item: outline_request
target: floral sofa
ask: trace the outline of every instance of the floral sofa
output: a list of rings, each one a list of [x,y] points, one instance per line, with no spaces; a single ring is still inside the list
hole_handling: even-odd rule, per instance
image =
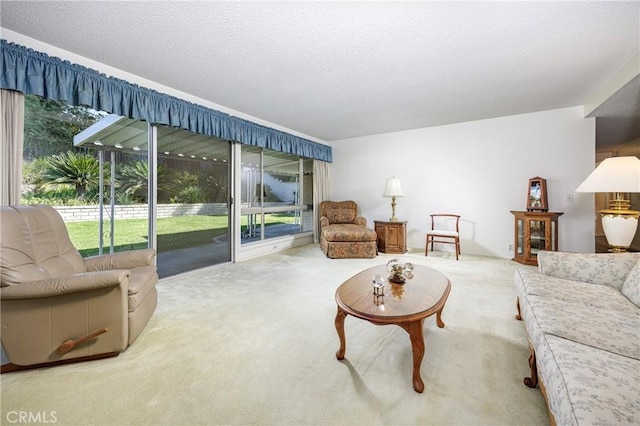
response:
[[[353,201],[322,201],[320,205],[320,247],[328,258],[374,258],[377,254],[377,235],[375,231],[367,228],[367,219],[357,215],[357,204]]]
[[[523,320],[527,331],[531,353],[529,360],[532,375],[524,380],[527,386],[534,387],[539,383],[547,403],[552,424],[566,425],[617,424],[640,424],[640,253],[588,254],[553,252],[538,252],[538,269],[521,267],[515,272],[518,318]]]

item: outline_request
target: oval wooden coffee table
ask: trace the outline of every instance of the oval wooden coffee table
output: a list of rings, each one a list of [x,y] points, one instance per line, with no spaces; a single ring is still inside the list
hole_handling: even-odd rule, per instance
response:
[[[413,385],[416,392],[422,393],[425,387],[420,374],[420,369],[425,349],[423,330],[424,319],[435,314],[438,327],[444,327],[441,314],[451,289],[450,281],[445,275],[429,267],[416,265],[413,271],[414,277],[403,284],[385,283],[385,296],[381,299],[373,295],[372,276],[378,274],[387,277],[386,265],[379,265],[362,271],[341,284],[336,291],[337,313],[335,320],[335,325],[340,341],[340,349],[335,353],[338,360],[344,359],[346,348],[344,328],[345,317],[349,315],[365,320],[377,325],[395,324],[408,332],[412,346],[413,358]]]

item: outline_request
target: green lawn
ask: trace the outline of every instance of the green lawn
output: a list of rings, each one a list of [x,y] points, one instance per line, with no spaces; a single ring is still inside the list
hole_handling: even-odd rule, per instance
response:
[[[208,244],[216,237],[227,233],[228,220],[227,216],[215,216],[193,215],[157,219],[158,251],[167,251]],[[115,251],[122,251],[148,247],[148,227],[146,219],[127,219],[125,220],[116,220],[114,228],[115,242]],[[98,254],[99,236],[99,221],[88,221],[84,222],[71,222],[66,224],[71,240],[83,257]],[[265,219],[265,225],[293,223],[295,217],[290,214],[266,214]],[[109,233],[110,229],[108,222],[104,223],[104,244],[107,252],[110,241]],[[246,223],[242,223],[243,230]]]

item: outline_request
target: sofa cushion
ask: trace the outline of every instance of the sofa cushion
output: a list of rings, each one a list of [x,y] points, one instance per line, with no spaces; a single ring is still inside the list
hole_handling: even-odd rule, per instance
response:
[[[338,224],[334,225],[330,225],[323,228],[322,235],[327,241],[334,242],[367,242],[376,241],[377,235],[375,231],[359,226],[352,224]]]
[[[0,285],[5,286],[63,276],[84,272],[84,266],[82,258],[71,242],[63,220],[59,213],[50,206],[23,206],[3,206],[0,210],[0,257],[2,268],[0,268]]]
[[[524,269],[518,269],[515,273],[514,283],[519,296],[531,295],[540,296],[556,299],[588,306],[593,309],[608,310],[618,310],[623,309],[628,312],[634,312],[637,308],[633,305],[625,302],[624,298],[619,291],[611,287],[604,285],[592,284],[547,276],[541,274],[534,270]]]
[[[545,335],[550,334],[627,357],[640,360],[640,311],[619,293],[620,309],[596,309],[592,307],[556,299],[538,296],[527,296],[527,300],[531,306],[535,319],[529,318],[528,328],[532,320],[537,323],[530,328],[539,327]],[[630,310],[628,305],[634,306]]]
[[[630,271],[640,258],[640,253],[579,253],[540,251],[537,255],[539,270],[542,274],[555,277],[590,283],[607,285],[619,290]]]
[[[640,261],[638,261],[627,277],[621,289],[621,293],[625,296],[637,306],[640,307]]]
[[[342,224],[353,223],[355,219],[356,215],[356,211],[353,209],[332,209],[327,211],[327,217],[329,220],[330,224]]]
[[[536,349],[536,354],[539,376],[545,386],[550,409],[554,416],[557,425],[594,424],[606,425],[615,424],[640,424],[640,361],[578,343],[552,335],[545,335],[544,341]]]

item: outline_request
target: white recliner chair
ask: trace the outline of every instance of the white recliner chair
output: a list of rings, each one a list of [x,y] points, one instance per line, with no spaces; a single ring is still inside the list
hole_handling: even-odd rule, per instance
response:
[[[0,206],[0,314],[2,347],[10,364],[2,365],[2,373],[24,368],[113,356],[123,351],[137,339],[157,307],[157,291],[155,287],[158,277],[154,263],[155,250],[147,249],[83,258],[72,244],[61,216],[51,206]]]

